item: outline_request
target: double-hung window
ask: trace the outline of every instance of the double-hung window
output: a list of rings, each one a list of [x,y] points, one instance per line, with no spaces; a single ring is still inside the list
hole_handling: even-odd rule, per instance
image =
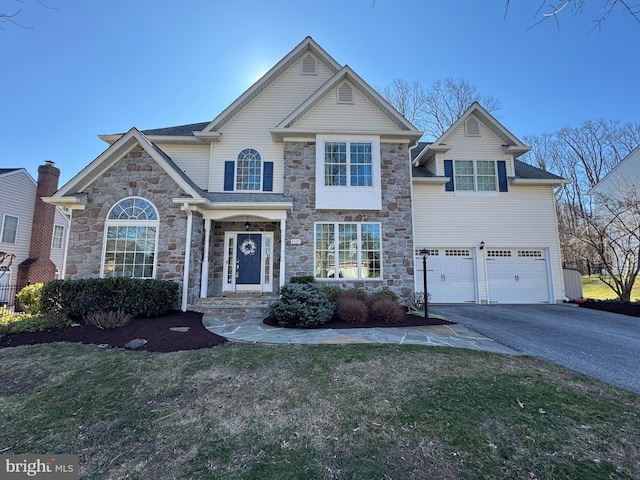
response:
[[[445,174],[450,180],[445,187],[447,191],[468,192],[505,192],[508,190],[505,161],[483,160],[444,160]]]
[[[324,161],[325,169],[325,186],[337,186],[370,187],[373,185],[373,176],[372,166],[373,162],[371,142],[325,142],[325,149]]]
[[[315,228],[315,277],[319,279],[381,279],[381,227],[379,223],[337,223],[316,223]]]
[[[350,210],[378,210],[382,209],[381,194],[381,174],[380,141],[379,137],[371,136],[318,135],[316,147],[316,209],[343,209],[348,206]]]
[[[52,247],[55,248],[61,248],[63,247],[64,237],[64,227],[59,225],[54,225],[53,235],[52,242]]]
[[[18,216],[4,215],[3,220],[2,231],[2,235],[0,239],[0,242],[5,243],[16,243],[17,236],[18,222]]]
[[[144,199],[137,197],[131,197],[118,202],[110,211],[105,224],[106,235],[103,268],[103,277],[120,277],[153,278],[155,274],[155,265],[157,246],[157,237],[159,224],[157,211],[151,203]]]

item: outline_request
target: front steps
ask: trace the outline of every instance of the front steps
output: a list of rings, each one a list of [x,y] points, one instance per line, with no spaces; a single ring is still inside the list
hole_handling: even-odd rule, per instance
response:
[[[188,309],[193,311],[200,312],[210,315],[224,317],[245,316],[249,314],[268,314],[268,306],[279,298],[278,294],[252,293],[228,293],[223,296],[215,297],[201,298],[193,305]]]

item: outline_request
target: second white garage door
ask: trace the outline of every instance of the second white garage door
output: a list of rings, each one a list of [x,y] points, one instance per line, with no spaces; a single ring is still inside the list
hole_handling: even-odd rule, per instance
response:
[[[490,303],[546,303],[550,302],[549,291],[549,284],[546,255],[544,249],[488,249],[486,253],[486,260],[488,283],[488,294]]]
[[[431,296],[431,303],[475,303],[476,297],[475,263],[472,254],[473,250],[465,248],[429,248],[427,259],[427,290]],[[417,292],[423,291],[423,262],[421,256],[416,255],[415,263],[416,267],[415,286]]]

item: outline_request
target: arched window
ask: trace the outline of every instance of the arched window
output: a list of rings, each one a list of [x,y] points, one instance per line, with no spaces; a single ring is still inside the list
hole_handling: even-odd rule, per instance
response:
[[[261,181],[262,163],[260,153],[254,149],[248,148],[240,152],[237,159],[236,172],[236,190],[261,190]]]
[[[147,200],[137,197],[131,197],[120,201],[109,212],[105,225],[105,244],[103,270],[103,277],[120,277],[153,278],[155,274],[155,263],[157,247],[158,215],[156,208]]]

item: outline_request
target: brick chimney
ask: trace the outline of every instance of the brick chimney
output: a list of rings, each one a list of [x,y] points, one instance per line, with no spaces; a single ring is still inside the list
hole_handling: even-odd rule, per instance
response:
[[[38,176],[29,254],[29,258],[18,266],[18,285],[22,286],[32,283],[49,281],[55,279],[56,266],[51,260],[51,248],[56,209],[55,205],[47,204],[42,201],[42,197],[51,197],[57,190],[60,171],[51,160],[38,167]]]

